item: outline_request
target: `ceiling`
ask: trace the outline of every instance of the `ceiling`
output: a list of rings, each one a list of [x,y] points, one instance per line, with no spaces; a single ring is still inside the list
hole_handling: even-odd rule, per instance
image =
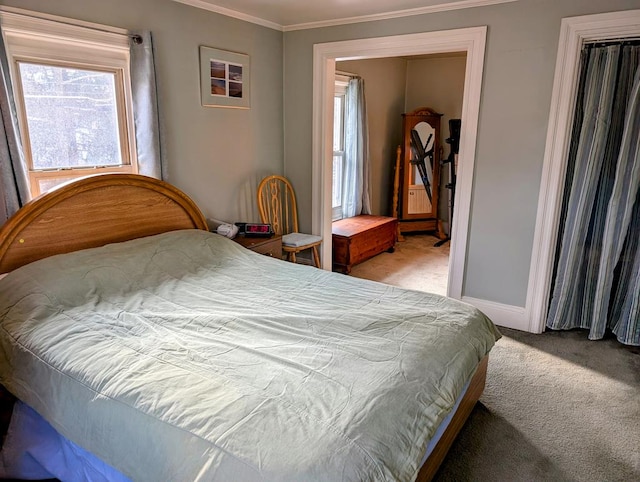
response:
[[[318,0],[174,0],[179,2],[280,30],[292,30],[400,17],[405,16],[512,2],[518,0]]]

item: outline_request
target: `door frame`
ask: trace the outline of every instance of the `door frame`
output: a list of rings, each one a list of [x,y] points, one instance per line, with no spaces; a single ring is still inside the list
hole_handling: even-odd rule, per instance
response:
[[[451,239],[447,295],[458,299],[462,297],[469,229],[469,224],[475,157],[486,40],[487,26],[474,27],[423,33],[315,44],[313,50],[312,188],[312,231],[323,236],[324,242],[321,249],[322,265],[324,269],[331,270],[332,256],[331,229],[331,197],[333,96],[336,61],[380,58],[466,51],[467,55],[461,120],[464,127],[461,132],[454,214],[451,229]]]
[[[569,151],[578,84],[580,53],[585,42],[600,40],[620,39],[640,36],[640,10],[631,10],[610,13],[571,17],[562,19],[550,113],[535,228],[526,306],[525,310],[528,321],[528,331],[541,334],[545,329],[558,233],[567,157]]]

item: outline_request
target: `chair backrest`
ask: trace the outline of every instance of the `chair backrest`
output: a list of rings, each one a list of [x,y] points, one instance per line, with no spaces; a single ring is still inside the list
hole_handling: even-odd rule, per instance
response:
[[[277,175],[272,175],[263,179],[260,183],[257,190],[258,206],[262,222],[271,224],[272,228],[275,233],[280,235],[298,231],[297,207],[295,194],[292,185],[285,177]]]

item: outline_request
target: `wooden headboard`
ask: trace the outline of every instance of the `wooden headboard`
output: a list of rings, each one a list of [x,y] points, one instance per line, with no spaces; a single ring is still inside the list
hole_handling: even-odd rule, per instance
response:
[[[29,202],[0,228],[0,273],[5,273],[36,260],[50,256],[180,229],[208,229],[205,217],[192,200],[180,190],[165,182],[149,177],[132,174],[104,174],[85,178],[62,186]]]

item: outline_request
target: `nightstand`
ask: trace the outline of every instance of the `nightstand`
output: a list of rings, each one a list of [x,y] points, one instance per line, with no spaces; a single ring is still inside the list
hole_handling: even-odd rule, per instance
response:
[[[239,235],[232,239],[246,248],[258,253],[273,257],[277,259],[282,259],[282,236],[278,235],[275,235],[269,238],[253,237],[246,237],[242,235]]]

